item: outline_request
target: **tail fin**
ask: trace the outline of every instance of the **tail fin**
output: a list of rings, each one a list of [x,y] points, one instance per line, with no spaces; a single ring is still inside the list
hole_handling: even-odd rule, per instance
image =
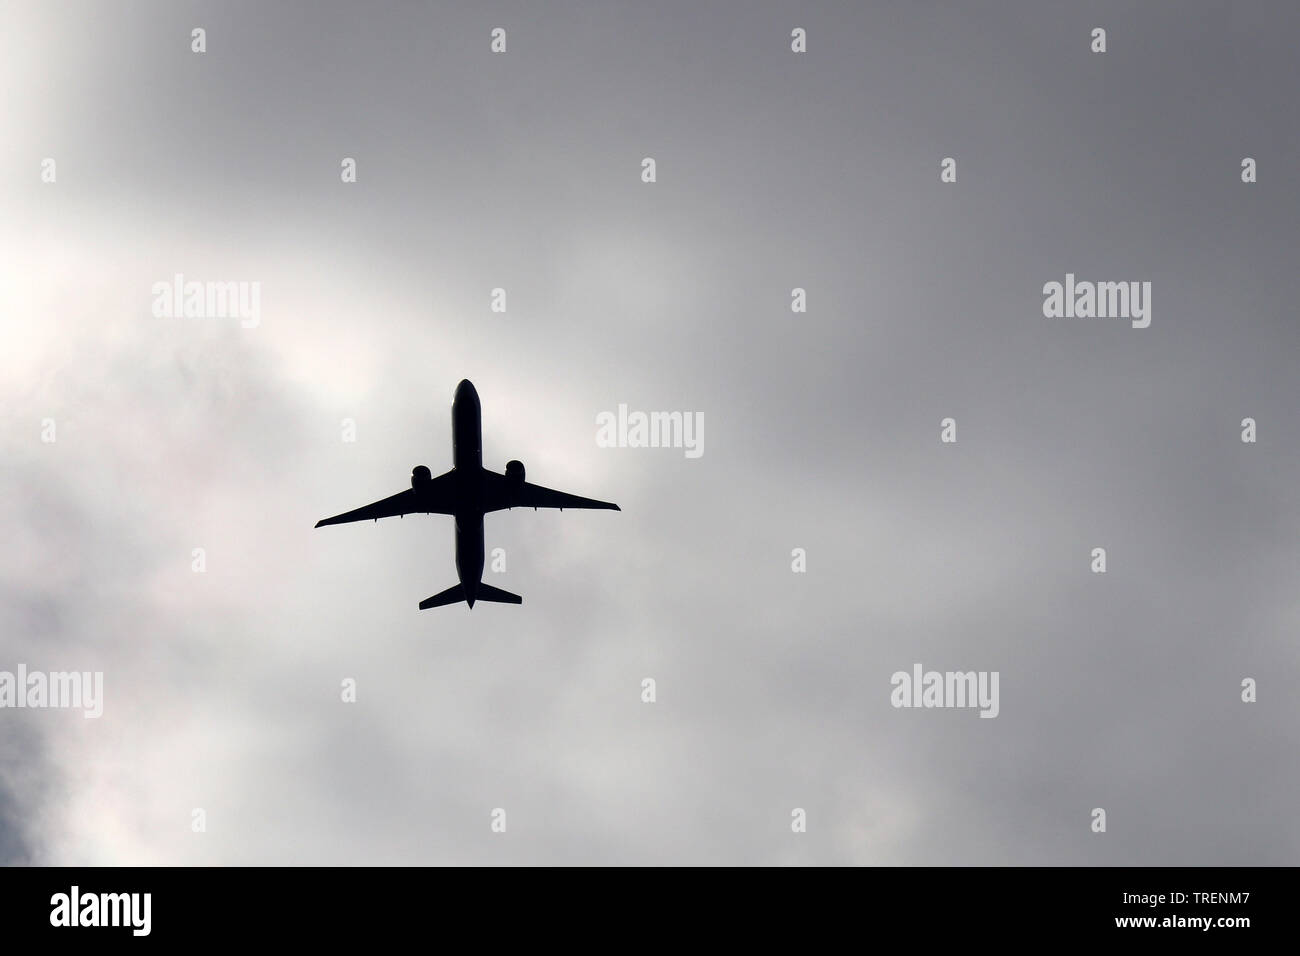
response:
[[[507,591],[479,582],[476,593],[476,599],[490,602],[514,604],[522,604],[522,597]]]
[[[465,593],[462,585],[458,584],[420,602],[419,609],[426,609],[458,603],[465,600]]]
[[[419,606],[420,610],[449,605],[466,601],[466,594],[463,586],[458,584],[420,602]],[[477,587],[475,595],[476,600],[491,602],[513,604],[522,604],[522,597],[480,582]]]

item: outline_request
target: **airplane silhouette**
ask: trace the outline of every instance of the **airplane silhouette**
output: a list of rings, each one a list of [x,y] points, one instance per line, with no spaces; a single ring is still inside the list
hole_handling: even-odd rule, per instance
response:
[[[417,513],[454,515],[456,531],[455,562],[460,583],[420,602],[420,610],[464,602],[472,609],[476,601],[522,604],[522,597],[481,582],[484,563],[484,515],[489,512],[517,507],[621,510],[618,505],[555,491],[525,481],[525,465],[516,459],[507,463],[504,475],[482,467],[481,406],[475,386],[468,379],[459,382],[452,405],[453,469],[435,478],[427,466],[418,464],[411,473],[411,488],[361,508],[319,521],[315,527]]]

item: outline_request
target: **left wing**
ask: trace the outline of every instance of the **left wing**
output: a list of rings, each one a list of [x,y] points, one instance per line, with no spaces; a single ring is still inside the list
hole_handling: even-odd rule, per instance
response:
[[[572,509],[622,510],[616,504],[564,493],[527,482],[517,485],[504,475],[485,470],[486,488],[484,511],[493,511],[517,507]]]
[[[315,527],[404,515],[408,513],[424,513],[455,514],[457,501],[453,481],[450,471],[423,484],[418,488],[411,488],[360,508],[319,521]]]

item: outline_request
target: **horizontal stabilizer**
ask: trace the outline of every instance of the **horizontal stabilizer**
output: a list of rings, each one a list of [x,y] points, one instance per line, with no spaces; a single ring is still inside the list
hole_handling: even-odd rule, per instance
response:
[[[426,609],[458,603],[465,600],[465,593],[462,585],[458,584],[420,602],[419,609]]]
[[[522,597],[507,591],[502,590],[480,582],[477,587],[476,596],[477,600],[500,603],[522,604]]]

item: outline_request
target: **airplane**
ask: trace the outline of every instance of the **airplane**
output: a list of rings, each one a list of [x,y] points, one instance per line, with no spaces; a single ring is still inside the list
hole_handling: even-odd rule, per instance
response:
[[[420,610],[465,602],[472,609],[477,600],[500,603],[522,604],[522,597],[481,582],[484,563],[484,514],[517,507],[621,510],[617,504],[566,494],[525,481],[525,466],[518,460],[508,461],[503,475],[482,466],[481,405],[475,386],[467,379],[458,384],[452,406],[453,469],[434,478],[426,465],[415,465],[411,477],[411,488],[363,507],[319,521],[316,527],[418,513],[452,515],[455,519],[455,561],[459,583],[418,603]]]

